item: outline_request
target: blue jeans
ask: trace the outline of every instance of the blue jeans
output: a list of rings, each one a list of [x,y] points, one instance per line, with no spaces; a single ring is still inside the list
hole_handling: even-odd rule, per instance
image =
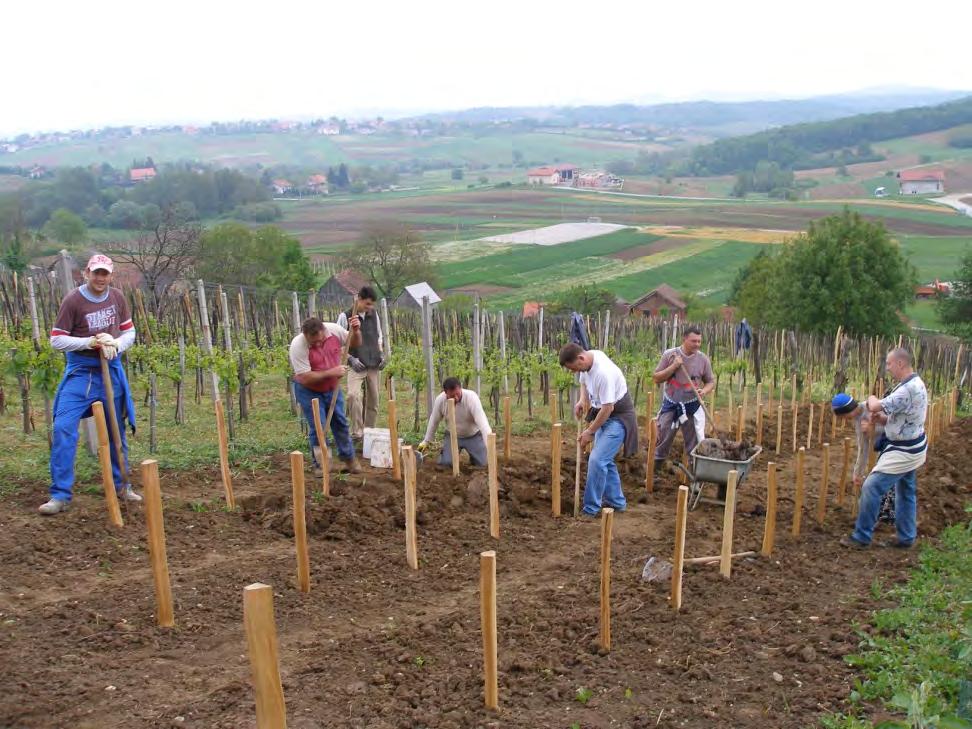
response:
[[[901,474],[890,474],[873,471],[866,479],[862,487],[858,515],[852,538],[861,543],[869,544],[879,517],[884,496],[891,488],[895,488],[895,525],[899,544],[911,545],[917,537],[917,499],[916,470]]]
[[[603,505],[618,510],[625,510],[626,500],[622,492],[620,477],[614,458],[624,442],[626,432],[623,424],[618,418],[609,418],[600,428],[595,435],[593,448],[589,457],[583,509],[586,514],[595,515],[599,513]]]
[[[59,385],[53,419],[52,445],[50,460],[51,485],[50,490],[51,498],[71,502],[74,479],[74,465],[79,435],[79,422],[86,415],[90,416],[90,408],[94,402],[101,401],[105,409],[106,424],[108,428],[109,447],[114,485],[119,492],[124,488],[126,481],[121,472],[114,443],[101,372],[94,369],[80,369],[65,376]],[[118,376],[125,377],[120,371],[112,370],[113,390],[115,397],[115,411],[120,425],[121,443],[123,455],[127,463],[128,453],[124,419],[126,413],[124,393],[126,389]]]
[[[347,421],[343,394],[340,388],[332,391],[323,393],[314,391],[298,383],[294,382],[295,395],[308,425],[309,438],[311,449],[311,457],[315,466],[321,466],[317,462],[313,449],[319,445],[319,437],[314,423],[312,402],[314,398],[319,398],[320,416],[323,428],[332,397],[336,394],[337,400],[330,425],[330,429],[338,448],[339,457],[344,460],[349,460],[354,457],[354,450]]]

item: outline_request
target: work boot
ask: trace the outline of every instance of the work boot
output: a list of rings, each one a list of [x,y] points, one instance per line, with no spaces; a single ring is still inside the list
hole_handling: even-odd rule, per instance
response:
[[[897,537],[892,537],[878,542],[877,545],[883,548],[889,548],[905,550],[911,549],[914,545],[914,543],[905,543],[898,540]]]
[[[324,474],[323,468],[319,465],[315,464],[313,467],[313,475],[318,478],[322,478]]]
[[[848,535],[843,537],[839,541],[840,545],[848,548],[866,550],[870,545],[859,541],[852,536]]]
[[[61,499],[51,498],[50,500],[38,508],[39,513],[43,515],[52,515],[69,510],[70,506],[70,502]]]
[[[117,492],[118,499],[121,501],[134,502],[140,502],[143,500],[141,496],[135,492],[130,484],[126,484],[123,489]]]
[[[361,469],[357,459],[354,457],[347,459],[341,459],[343,464],[344,464],[340,471],[354,474],[360,473]]]

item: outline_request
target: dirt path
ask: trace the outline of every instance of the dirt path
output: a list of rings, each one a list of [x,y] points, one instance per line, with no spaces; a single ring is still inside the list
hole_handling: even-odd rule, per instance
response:
[[[631,508],[615,518],[612,571],[612,653],[597,651],[600,522],[550,517],[547,437],[515,440],[516,456],[501,472],[501,540],[488,537],[484,476],[467,470],[459,480],[425,467],[419,476],[419,571],[405,568],[401,487],[379,472],[336,483],[333,498],[307,500],[313,590],[306,596],[296,591],[289,476],[283,454],[268,472],[237,474],[238,513],[222,511],[217,470],[163,474],[167,537],[177,628],[157,629],[143,522],[136,509],[121,533],[107,527],[101,499],[81,494],[73,511],[56,520],[34,517],[38,490],[22,490],[0,505],[0,661],[0,726],[15,728],[253,727],[254,709],[242,622],[241,589],[255,580],[273,584],[283,680],[291,727],[570,727],[804,727],[823,711],[838,709],[851,688],[852,673],[841,658],[857,645],[852,622],[867,623],[873,583],[901,579],[916,555],[894,551],[845,552],[835,542],[852,521],[849,512],[832,506],[822,529],[813,523],[820,464],[817,445],[808,455],[808,497],[801,540],[788,537],[792,508],[792,452],[780,454],[780,521],[773,558],[738,560],[728,582],[712,566],[686,569],[683,612],[675,616],[668,605],[668,585],[643,584],[640,571],[649,553],[671,558],[675,483],[661,475],[654,495],[644,495],[640,479],[624,479]],[[947,522],[959,518],[972,489],[972,465],[962,453],[972,433],[968,423],[938,444],[920,478],[922,536],[932,536]],[[477,553],[497,549],[501,713],[495,716],[482,709]],[[734,550],[757,549],[762,536],[765,459],[740,490]],[[723,511],[705,504],[689,515],[687,550],[693,556],[718,553]],[[564,514],[571,512],[573,460],[564,459]],[[591,692],[586,704],[574,698],[581,687]]]

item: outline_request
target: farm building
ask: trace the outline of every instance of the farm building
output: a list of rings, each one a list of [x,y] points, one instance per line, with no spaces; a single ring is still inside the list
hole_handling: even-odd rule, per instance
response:
[[[576,175],[574,183],[574,187],[584,188],[607,189],[621,189],[623,186],[623,179],[603,171],[588,171]]]
[[[278,195],[282,195],[293,188],[293,184],[288,180],[281,178],[272,180],[271,184],[274,194]]]
[[[899,171],[897,175],[899,182],[899,194],[906,195],[932,194],[945,192],[944,183],[944,171],[931,169],[926,170],[916,169]]]
[[[143,168],[134,168],[130,170],[129,177],[129,181],[134,184],[150,181],[152,179],[156,176],[156,172],[155,168],[149,167]]]
[[[928,299],[935,298],[940,295],[947,296],[951,293],[951,285],[947,282],[941,282],[936,279],[935,281],[927,284],[921,285],[915,287],[915,299]]]
[[[427,282],[422,282],[407,286],[395,300],[393,305],[408,308],[412,308],[421,309],[423,297],[428,297],[430,306],[433,307],[441,301],[441,297],[435,292]]]
[[[364,286],[369,284],[366,277],[359,273],[350,269],[345,269],[331,276],[319,289],[317,293],[317,303],[324,305],[348,305],[351,299]]]
[[[663,283],[653,290],[642,296],[633,303],[630,308],[631,313],[640,312],[647,317],[656,317],[663,314],[668,315],[674,314],[685,315],[686,304],[672,287]]]
[[[540,310],[542,305],[540,302],[534,301],[527,301],[523,303],[522,312],[522,316],[525,318],[530,318],[538,316]]]
[[[575,165],[563,164],[565,165],[544,166],[531,169],[527,171],[527,180],[530,185],[550,185],[573,184],[578,169]]]
[[[327,177],[324,175],[316,174],[309,177],[306,182],[306,186],[309,191],[315,194],[327,195],[329,191]]]

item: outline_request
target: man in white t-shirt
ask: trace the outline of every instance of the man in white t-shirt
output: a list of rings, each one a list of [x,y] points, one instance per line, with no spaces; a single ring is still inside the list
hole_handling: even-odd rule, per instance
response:
[[[485,466],[487,462],[486,438],[493,432],[478,395],[475,391],[462,388],[459,379],[451,376],[443,382],[443,391],[436,397],[431,411],[425,436],[417,448],[423,455],[434,437],[439,424],[447,416],[449,399],[456,400],[456,434],[460,451],[466,450],[473,466]],[[451,448],[445,445],[436,463],[441,466],[452,466]],[[446,442],[451,438],[446,432]]]
[[[637,452],[638,433],[636,416],[623,373],[603,351],[586,349],[573,343],[564,346],[559,353],[559,364],[572,372],[579,373],[580,398],[575,407],[575,417],[579,418],[586,412],[588,425],[577,437],[582,446],[593,440],[594,444],[588,462],[588,469],[584,495],[583,514],[596,518],[603,505],[624,512],[626,505],[615,457],[623,445],[627,456],[630,450]]]

